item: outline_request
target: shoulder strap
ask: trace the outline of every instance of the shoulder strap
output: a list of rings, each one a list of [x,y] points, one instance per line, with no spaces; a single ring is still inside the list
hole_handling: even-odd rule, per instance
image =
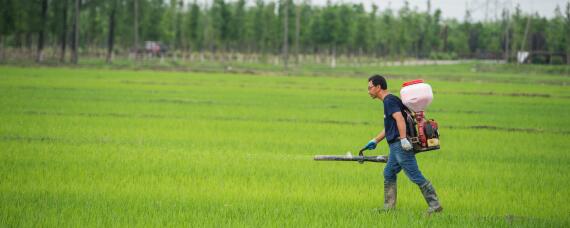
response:
[[[403,103],[401,99],[397,96],[393,95],[398,101],[400,103],[402,112],[404,113],[402,114],[407,114],[412,112],[403,104]]]
[[[416,125],[415,120],[412,114],[412,112],[408,107],[404,105],[400,98],[394,95],[399,102],[401,106],[401,111],[403,116],[405,120],[406,126],[406,132],[409,137],[417,137]]]

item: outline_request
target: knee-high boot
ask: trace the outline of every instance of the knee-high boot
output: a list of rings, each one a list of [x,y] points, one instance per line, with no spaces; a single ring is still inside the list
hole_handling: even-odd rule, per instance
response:
[[[427,183],[422,184],[420,187],[422,193],[427,203],[429,208],[428,207],[427,213],[429,214],[442,211],[443,209],[439,202],[436,192],[432,184],[428,181],[425,182]]]
[[[384,186],[384,209],[386,210],[395,209],[397,196],[397,183],[395,182],[391,183],[385,183]]]

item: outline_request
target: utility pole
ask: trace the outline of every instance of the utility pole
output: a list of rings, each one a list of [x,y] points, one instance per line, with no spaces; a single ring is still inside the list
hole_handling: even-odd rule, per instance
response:
[[[532,14],[531,14],[527,16],[527,21],[525,30],[523,38],[521,42],[521,46],[519,51],[524,51],[527,38],[530,27],[530,22]],[[520,61],[518,59],[518,53],[517,55],[517,63],[520,64]]]
[[[523,51],[525,47],[526,41],[530,27],[530,22],[532,14],[530,14],[529,16],[528,14],[527,20],[524,36],[522,42],[521,41],[521,46],[520,50]]]
[[[504,33],[505,38],[504,57],[505,62],[508,63],[511,55],[511,21],[512,21],[510,12],[511,12],[512,3],[511,0],[506,0],[503,2],[501,2],[502,14],[503,23],[505,24]],[[495,0],[495,10],[497,10],[499,2]],[[496,16],[495,15],[495,20],[497,20]]]

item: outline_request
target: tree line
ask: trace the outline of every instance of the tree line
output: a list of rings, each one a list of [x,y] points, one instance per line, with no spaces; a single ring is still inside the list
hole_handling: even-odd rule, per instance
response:
[[[431,9],[430,1],[426,1],[427,11],[413,10],[407,2],[399,9],[380,9],[374,4],[369,11],[362,4],[340,3],[328,3],[323,6],[312,5],[306,0],[299,1],[287,0],[233,0],[216,0],[203,4],[193,1],[186,3],[180,0],[0,0],[0,58],[5,59],[12,51],[25,50],[39,62],[44,61],[46,48],[58,53],[58,61],[78,63],[79,53],[106,50],[105,58],[110,62],[115,54],[126,53],[141,53],[144,48],[144,41],[158,41],[163,43],[172,51],[188,53],[204,52],[217,53],[247,53],[282,55],[285,63],[301,54],[312,54],[356,56],[365,56],[374,58],[399,56],[419,58],[449,58],[455,56],[467,58],[513,58],[519,50],[570,54],[570,2],[555,8],[553,17],[547,18],[534,13],[525,13],[517,6],[513,10],[503,9],[500,18],[490,21],[475,21],[471,16],[471,12],[467,11],[464,19],[442,19],[442,10]]]

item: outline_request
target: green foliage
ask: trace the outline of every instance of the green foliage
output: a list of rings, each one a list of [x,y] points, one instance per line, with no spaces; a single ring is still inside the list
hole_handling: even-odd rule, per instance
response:
[[[250,4],[245,0],[184,1],[178,0],[139,0],[138,20],[139,30],[139,42],[150,40],[159,41],[170,46],[170,50],[186,50],[215,52],[219,50],[246,53],[281,53],[283,42],[283,22],[285,13],[289,19],[288,38],[291,48],[294,41],[299,40],[299,52],[306,54],[322,54],[334,52],[343,55],[353,55],[383,57],[433,57],[432,52],[443,52],[463,58],[470,57],[482,57],[503,58],[508,50],[511,57],[521,49],[535,51],[568,52],[570,48],[570,3],[557,7],[553,18],[546,18],[536,14],[526,14],[517,6],[513,12],[503,11],[501,19],[494,21],[473,21],[468,11],[463,21],[443,19],[445,13],[438,9],[427,11],[412,9],[408,3],[397,9],[388,8],[380,10],[375,5],[367,12],[364,5],[329,1],[325,6],[311,5],[309,1],[275,0],[257,0]],[[87,51],[106,47],[109,34],[109,19],[111,10],[116,9],[115,37],[117,50],[130,50],[134,45],[134,0],[82,1],[80,23],[80,46]],[[6,47],[32,47],[38,32],[40,4],[36,1],[1,0],[0,20],[0,31]],[[49,1],[46,45],[53,47],[60,45],[63,31],[63,9],[68,5],[68,31],[71,25],[71,10],[74,1]],[[296,37],[297,7],[300,13],[299,37]],[[284,13],[285,1],[291,6]],[[528,34],[524,35],[528,24]],[[116,7],[110,6],[116,1]]]
[[[0,23],[0,33],[2,33],[2,35],[8,35],[12,33],[16,27],[15,15],[14,14],[15,11],[13,3],[11,0],[1,0],[0,3],[2,6],[0,9],[0,18],[2,18],[2,20]]]
[[[231,15],[228,7],[225,0],[214,0],[213,5],[211,9],[212,21],[212,25],[214,29],[215,33],[215,37],[221,44],[229,41],[230,37],[230,29],[229,24],[231,19]]]
[[[189,5],[188,15],[186,18],[186,26],[185,24],[186,37],[190,40],[191,48],[195,50],[201,50],[203,47],[203,41],[204,37],[203,32],[202,20],[203,15],[201,13],[199,5],[195,1]]]
[[[454,53],[436,52],[431,52],[429,56],[430,59],[437,60],[453,60],[457,59],[457,55]]]

